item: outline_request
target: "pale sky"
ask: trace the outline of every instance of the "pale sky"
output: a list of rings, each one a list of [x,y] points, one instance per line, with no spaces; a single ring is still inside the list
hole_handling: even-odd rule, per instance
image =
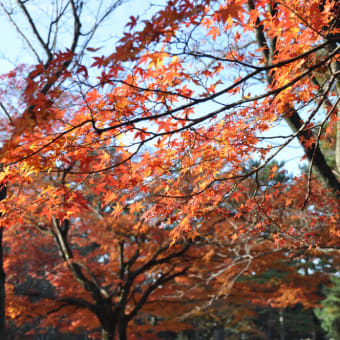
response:
[[[131,15],[135,16],[148,17],[160,7],[156,4],[166,3],[165,0],[156,1],[154,0],[125,0],[125,2],[121,5],[102,23],[93,40],[91,47],[102,47],[100,53],[107,54],[113,51],[114,45],[112,47],[113,38],[120,38],[123,30]],[[2,33],[0,51],[0,74],[6,73],[13,69],[17,65],[22,63],[29,64],[35,64],[37,61],[32,52],[27,45],[19,35],[0,7],[0,30]],[[52,4],[52,0],[36,0],[32,2],[38,7],[32,12],[38,28],[42,36],[46,37],[46,29],[49,22],[51,7],[45,4]],[[94,23],[97,8],[99,3],[103,2],[102,8],[116,0],[86,0],[83,9],[83,14],[82,19],[83,25],[82,29],[84,33],[89,26]],[[23,33],[29,37],[32,37],[31,29],[23,19],[23,17],[18,17],[16,23]],[[60,30],[63,33],[64,45],[67,45],[67,37],[70,37],[69,27],[65,27],[64,31]],[[41,52],[39,45],[33,42],[34,47]],[[6,3],[14,3],[14,1],[7,1]]]

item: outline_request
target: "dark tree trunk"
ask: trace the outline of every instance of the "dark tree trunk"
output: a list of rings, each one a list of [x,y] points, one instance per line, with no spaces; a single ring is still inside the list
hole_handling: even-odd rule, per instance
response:
[[[220,326],[218,327],[214,330],[214,340],[224,340],[225,338],[225,334],[224,327]]]
[[[2,240],[3,236],[3,227],[0,226],[0,278],[0,339],[6,339],[5,318],[5,273],[3,267],[3,244]]]
[[[127,340],[127,322],[125,320],[121,320],[118,325],[118,340]]]
[[[99,313],[97,316],[100,321],[102,328],[102,340],[111,340],[115,339],[115,334],[118,322],[117,321],[117,314],[112,312],[111,307],[109,303],[106,303],[109,301],[103,302],[102,300],[102,304]]]
[[[271,317],[271,313],[268,313],[267,325],[266,330],[266,340],[271,340],[272,338],[273,321]]]
[[[318,144],[314,143],[309,145],[308,141],[313,141],[314,137],[312,131],[303,128],[303,122],[298,111],[289,103],[287,103],[287,112],[284,118],[294,133],[298,133],[297,137],[309,161],[313,163],[314,168],[319,172],[323,185],[327,188],[332,190],[332,191],[339,200],[340,197],[340,183],[330,167],[329,166]],[[276,53],[275,49],[276,41],[272,39],[267,39],[265,34],[264,27],[261,23],[260,17],[259,19],[258,17],[255,29],[256,31],[256,38],[258,46],[262,49],[262,53],[268,66],[271,62],[271,57]],[[267,81],[269,85],[272,85],[273,79],[273,74],[267,71]],[[248,5],[249,9],[254,10],[255,8],[255,0],[248,0]],[[275,9],[272,10],[272,15],[275,15]]]
[[[0,225],[0,339],[5,340],[6,338],[5,316],[5,278],[6,280],[3,264],[3,227],[5,226]],[[6,196],[6,186],[2,185],[0,187],[0,201],[4,199]],[[1,213],[0,216],[1,218]]]
[[[279,313],[280,330],[280,340],[285,340],[285,324],[284,315],[282,310],[280,310]]]

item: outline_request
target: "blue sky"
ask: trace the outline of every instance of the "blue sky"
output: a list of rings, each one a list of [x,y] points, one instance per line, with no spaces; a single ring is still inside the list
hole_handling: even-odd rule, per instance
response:
[[[125,2],[114,11],[111,16],[104,21],[90,45],[92,47],[101,47],[100,54],[109,54],[114,48],[114,41],[119,39],[130,16],[150,17],[156,10],[160,9],[159,4],[166,4],[165,0],[131,0]],[[35,64],[37,61],[34,55],[23,40],[18,34],[14,27],[8,20],[4,13],[1,13],[0,20],[0,28],[2,32],[2,43],[0,49],[0,74],[7,73],[17,65],[21,63],[30,64]],[[299,160],[303,153],[297,141],[295,141],[277,156],[277,160],[285,160],[286,164],[286,169],[291,173],[297,173],[299,170]],[[44,1],[36,0],[36,7],[33,12],[37,21],[37,25],[43,36],[46,35],[46,28],[50,18],[51,6],[40,6]],[[87,0],[84,9],[83,23],[84,29],[95,21],[96,9],[101,1],[93,0]],[[283,123],[268,132],[265,135],[287,135],[291,133],[290,128]],[[22,17],[18,17],[16,23],[20,28],[29,38],[32,37],[31,29],[24,21]],[[63,30],[61,30],[61,36],[60,45],[67,45],[70,38],[69,29],[66,22]],[[111,0],[102,0],[103,6],[113,3]],[[34,45],[37,50],[42,53],[41,49],[35,41]],[[44,3],[51,4],[53,3],[48,1]]]

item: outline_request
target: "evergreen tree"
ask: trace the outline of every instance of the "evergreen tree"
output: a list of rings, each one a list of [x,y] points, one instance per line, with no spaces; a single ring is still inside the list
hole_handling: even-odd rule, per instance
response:
[[[331,286],[324,289],[325,298],[322,302],[323,308],[315,308],[315,313],[320,320],[323,328],[327,331],[329,336],[335,340],[340,339],[340,278],[333,276],[331,280],[333,284]]]

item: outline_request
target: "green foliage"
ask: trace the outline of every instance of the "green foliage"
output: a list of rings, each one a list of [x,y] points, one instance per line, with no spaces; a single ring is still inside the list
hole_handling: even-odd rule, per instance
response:
[[[340,339],[340,277],[331,277],[332,285],[324,289],[325,298],[322,302],[323,308],[316,308],[315,311],[316,316],[321,320],[321,325],[323,329],[327,331],[328,335],[335,340]]]
[[[257,181],[259,185],[264,186],[270,186],[274,185],[278,183],[284,184],[288,182],[291,178],[286,169],[285,168],[285,163],[274,160],[269,163],[263,168],[261,170],[257,175]],[[244,172],[247,173],[254,169],[258,168],[262,163],[256,160],[252,160],[244,167]]]

